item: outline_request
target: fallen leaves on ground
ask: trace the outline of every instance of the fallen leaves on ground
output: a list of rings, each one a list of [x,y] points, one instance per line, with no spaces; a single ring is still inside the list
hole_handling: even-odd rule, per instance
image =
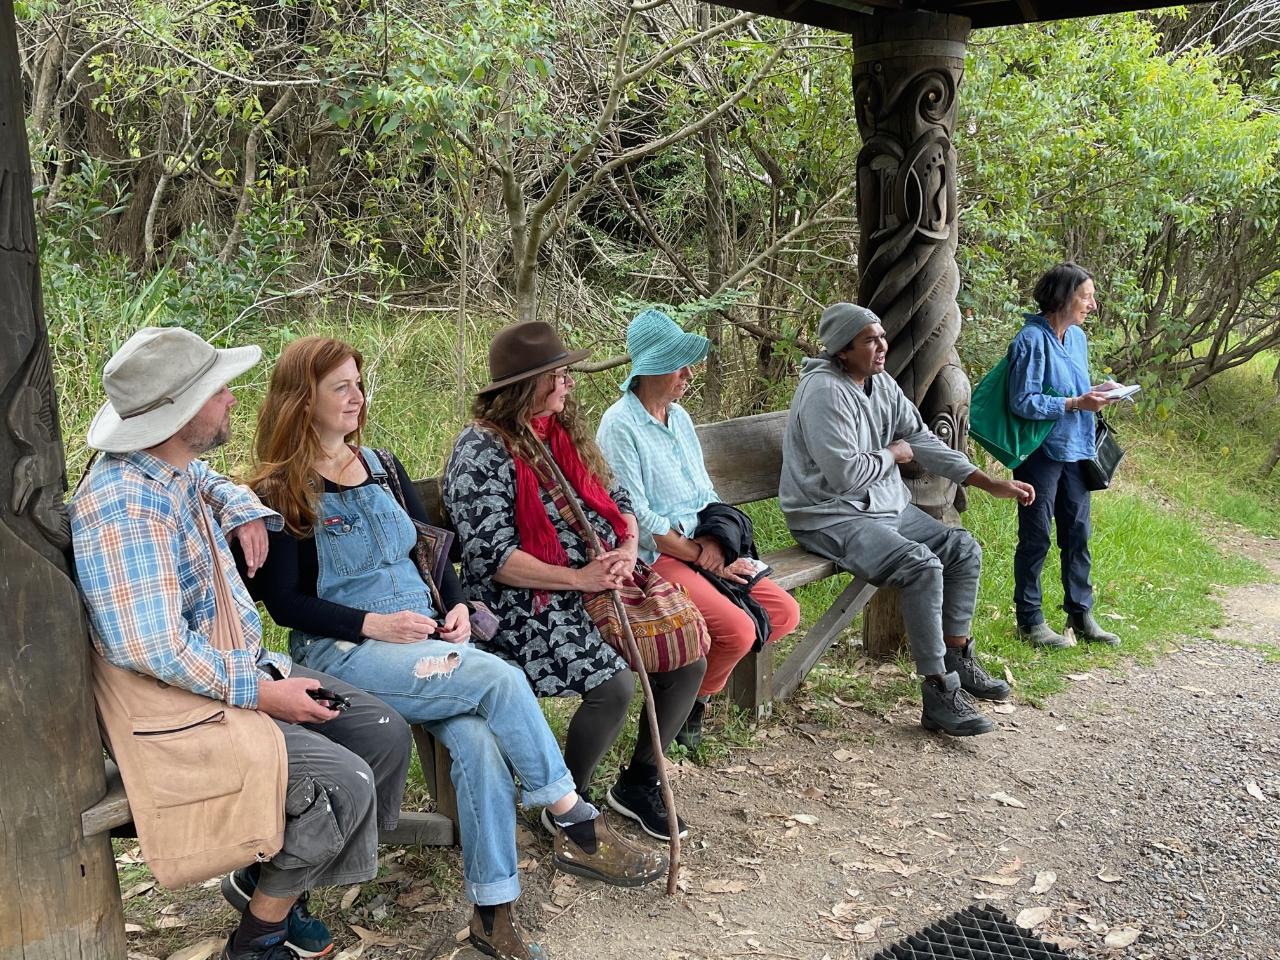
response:
[[[1141,934],[1141,930],[1133,927],[1125,927],[1121,929],[1107,934],[1104,939],[1104,945],[1110,948],[1121,948],[1128,947],[1136,941]]]
[[[152,890],[156,885],[156,880],[150,879],[136,884],[125,891],[121,895],[121,900],[126,901]]]
[[[1103,868],[1097,875],[1097,879],[1105,883],[1114,883],[1119,882],[1124,878],[1120,874],[1110,868]]]
[[[989,798],[998,802],[999,804],[1020,809],[1026,809],[1026,804],[1020,800],[1004,791],[998,791],[988,796]]]
[[[1257,783],[1253,781],[1246,781],[1245,786],[1246,792],[1252,797],[1260,802],[1266,802],[1267,798]]]
[[[1033,907],[1022,910],[1017,916],[1014,922],[1021,928],[1032,930],[1044,923],[1053,914],[1053,909],[1049,907]]]
[[[1016,877],[994,874],[983,875],[975,876],[974,879],[980,882],[1000,886],[1015,886],[1020,882],[1020,878]]]
[[[738,880],[728,880],[710,879],[701,884],[701,890],[706,893],[717,894],[736,894],[745,891],[749,886],[748,881]]]
[[[1041,871],[1036,874],[1035,881],[1030,892],[1033,894],[1042,894],[1046,892],[1056,883],[1057,877],[1055,872],[1051,871]]]
[[[224,941],[220,938],[209,938],[183,948],[170,955],[166,960],[205,960],[222,948]]]

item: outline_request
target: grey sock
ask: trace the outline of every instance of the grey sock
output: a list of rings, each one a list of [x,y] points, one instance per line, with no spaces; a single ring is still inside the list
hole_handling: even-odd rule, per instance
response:
[[[576,824],[590,821],[599,816],[599,810],[591,804],[585,801],[579,796],[574,806],[568,811],[562,814],[551,814],[551,818],[556,825],[565,828]]]

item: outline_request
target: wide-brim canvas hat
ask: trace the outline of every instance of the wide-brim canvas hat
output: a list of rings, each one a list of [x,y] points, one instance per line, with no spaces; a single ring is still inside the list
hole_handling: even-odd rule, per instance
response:
[[[103,452],[126,453],[145,449],[167,440],[184,427],[221,388],[256,364],[262,355],[259,346],[218,349],[186,329],[146,327],[136,332],[110,359],[103,370],[103,384],[109,400],[97,411],[86,438],[89,446]]]
[[[494,338],[489,351],[489,369],[492,381],[477,391],[482,394],[494,391],[567,365],[579,362],[589,356],[589,350],[568,351],[552,326],[542,321],[527,321],[504,327]]]
[[[667,314],[657,309],[647,309],[636,316],[628,326],[627,347],[631,360],[631,368],[627,377],[620,386],[620,391],[625,392],[630,388],[635,377],[647,375],[662,375],[672,373],[704,359],[709,351],[709,340],[703,335],[686,332]]]

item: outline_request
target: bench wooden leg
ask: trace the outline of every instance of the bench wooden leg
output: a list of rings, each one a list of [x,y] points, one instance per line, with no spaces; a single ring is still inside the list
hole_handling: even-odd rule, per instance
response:
[[[774,660],[772,645],[767,644],[757,652],[749,653],[740,660],[731,674],[726,689],[726,694],[733,703],[757,720],[767,717],[772,709],[773,672]]]
[[[784,662],[774,670],[772,699],[783,700],[798,688],[805,677],[834,641],[849,625],[876,591],[876,587],[856,577],[845,589],[793,650]]]
[[[412,728],[426,784],[436,805],[437,813],[449,819],[453,824],[455,841],[458,835],[458,818],[457,799],[451,776],[452,759],[446,747],[430,733],[425,726],[417,725]]]

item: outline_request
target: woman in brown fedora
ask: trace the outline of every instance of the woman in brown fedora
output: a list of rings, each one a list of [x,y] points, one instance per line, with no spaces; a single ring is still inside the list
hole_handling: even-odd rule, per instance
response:
[[[709,640],[703,620],[685,596],[637,562],[637,523],[625,490],[615,482],[571,395],[574,381],[568,366],[585,358],[586,351],[569,352],[546,322],[526,322],[504,328],[490,345],[491,382],[481,389],[473,404],[474,422],[462,431],[451,454],[444,478],[444,500],[461,542],[463,584],[469,596],[485,602],[505,625],[487,647],[523,669],[537,696],[581,696],[582,703],[568,726],[564,758],[580,793],[588,794],[597,765],[622,731],[635,689],[634,674],[606,637],[618,641],[601,610],[610,608],[610,591],[620,589],[638,639],[659,637],[661,647],[649,669],[661,742],[655,745],[642,722],[632,758],[608,793],[608,803],[656,838],[668,840],[667,811],[661,795],[658,760],[688,715],[702,679]],[[666,595],[671,602],[657,620],[641,622],[650,595]],[[604,551],[593,551],[579,516],[589,522]]]

